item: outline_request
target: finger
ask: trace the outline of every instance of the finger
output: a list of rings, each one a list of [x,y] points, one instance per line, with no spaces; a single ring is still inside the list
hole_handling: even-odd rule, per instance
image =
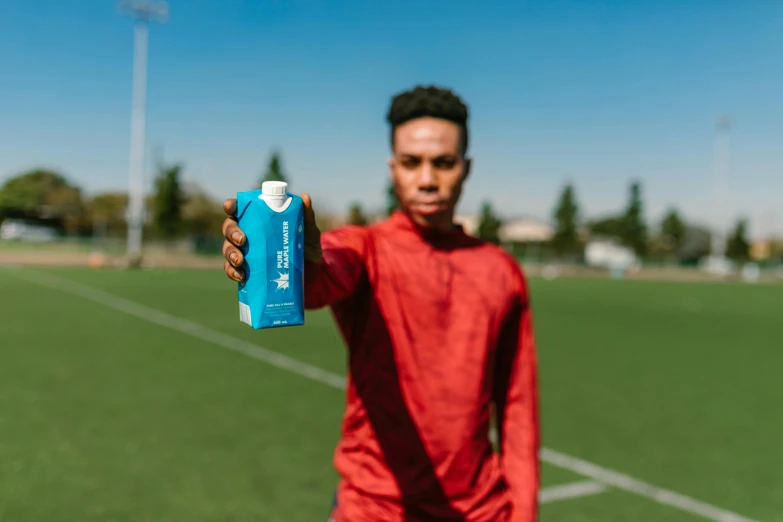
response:
[[[222,224],[222,233],[225,238],[227,233],[227,228],[233,224],[235,224],[235,221],[230,218],[226,218]]]
[[[232,217],[236,217],[237,202],[236,198],[229,198],[224,202],[223,207],[224,211],[228,216]]]
[[[230,241],[226,240],[223,244],[222,251],[224,258],[229,261],[231,265],[238,268],[241,267],[244,261],[244,258],[240,250],[237,249]]]
[[[224,221],[222,229],[224,237],[230,241],[236,246],[242,246],[245,241],[245,236],[234,220],[228,218]]]
[[[242,264],[244,260],[241,252],[228,241],[224,241],[222,251],[223,249],[223,256],[229,261],[232,266],[239,268]]]
[[[244,274],[242,270],[237,268],[232,267],[228,261],[224,261],[224,271],[229,278],[236,282],[240,282],[244,279]]]

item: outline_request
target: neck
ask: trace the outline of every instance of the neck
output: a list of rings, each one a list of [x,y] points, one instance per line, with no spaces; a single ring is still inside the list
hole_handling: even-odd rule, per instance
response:
[[[413,223],[424,229],[436,232],[452,232],[456,227],[454,221],[454,211],[446,212],[433,216],[422,216],[403,211]]]

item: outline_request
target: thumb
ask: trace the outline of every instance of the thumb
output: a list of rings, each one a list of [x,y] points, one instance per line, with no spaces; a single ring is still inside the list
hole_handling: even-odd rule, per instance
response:
[[[323,256],[320,239],[320,232],[317,225],[312,205],[312,201],[309,194],[303,193],[301,196],[303,204],[304,214],[305,258],[311,261],[318,263],[322,262]]]
[[[303,193],[301,196],[303,202],[304,212],[305,221],[312,223],[316,222],[315,221],[315,217],[311,198],[309,194]]]

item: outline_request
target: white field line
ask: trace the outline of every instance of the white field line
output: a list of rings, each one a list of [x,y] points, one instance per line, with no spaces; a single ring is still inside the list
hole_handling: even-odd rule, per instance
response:
[[[11,273],[17,277],[31,283],[77,296],[149,322],[183,333],[199,340],[210,342],[218,346],[241,353],[297,375],[342,390],[346,389],[344,377],[296,360],[237,338],[221,333],[198,324],[134,302],[95,288],[47,273],[29,269],[14,269]],[[670,506],[715,522],[758,522],[753,520],[681,494],[651,485],[629,476],[547,448],[542,448],[540,455],[543,462],[571,471],[604,484],[648,498],[660,504]]]
[[[340,376],[248,342],[216,331],[197,324],[94,288],[46,273],[36,271],[33,276],[30,269],[14,272],[17,277],[30,282],[78,296],[135,317],[182,333],[190,336],[248,356],[292,373],[337,389],[345,389],[345,379]],[[237,320],[239,312],[237,307]]]
[[[660,504],[674,507],[686,512],[717,522],[754,522],[753,520],[670,490],[657,487],[616,471],[610,470],[591,463],[547,448],[542,448],[540,456],[543,461],[555,466],[560,467],[611,486],[651,499]]]
[[[599,494],[607,490],[607,486],[602,483],[592,480],[586,480],[577,482],[545,488],[539,492],[539,500],[542,504],[582,497]]]

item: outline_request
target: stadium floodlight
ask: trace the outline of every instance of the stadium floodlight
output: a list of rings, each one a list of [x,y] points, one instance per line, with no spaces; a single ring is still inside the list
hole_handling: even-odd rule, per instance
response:
[[[157,21],[163,23],[168,19],[168,3],[164,0],[121,0],[118,5],[118,9],[121,14],[132,17],[138,20],[149,21]]]
[[[121,14],[134,18],[134,55],[130,151],[129,182],[128,226],[127,254],[131,265],[141,264],[142,234],[144,218],[144,179],[146,92],[146,87],[148,44],[148,25],[152,20],[163,24],[168,18],[168,3],[163,0],[124,0],[119,3],[118,10]]]
[[[714,170],[714,210],[717,214],[717,218],[714,224],[716,228],[712,240],[712,255],[723,258],[725,254],[725,239],[729,224],[724,219],[723,214],[726,210],[726,203],[729,162],[729,139],[733,121],[729,116],[723,115],[717,118],[715,126]]]

